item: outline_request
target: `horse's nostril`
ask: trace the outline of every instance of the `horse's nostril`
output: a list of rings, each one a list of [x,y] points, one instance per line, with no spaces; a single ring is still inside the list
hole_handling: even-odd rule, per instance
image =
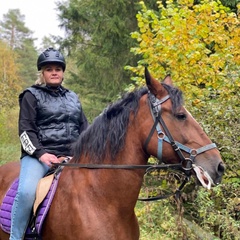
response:
[[[218,168],[218,172],[222,174],[224,173],[225,169],[225,165],[221,162],[220,164],[219,162]]]

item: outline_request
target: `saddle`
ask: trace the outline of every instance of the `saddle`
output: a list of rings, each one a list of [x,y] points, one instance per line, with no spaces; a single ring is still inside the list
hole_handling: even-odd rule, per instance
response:
[[[54,169],[47,173],[45,177],[44,177],[39,181],[38,186],[36,192],[36,197],[33,208],[32,215],[29,222],[25,235],[25,240],[41,239],[41,232],[44,221],[50,207],[56,191],[60,175],[63,167],[60,166],[56,169]],[[16,178],[8,190],[6,194],[0,207],[0,226],[3,231],[10,234],[11,222],[11,213],[13,204],[17,191],[19,182],[19,178]],[[66,162],[70,159],[66,159],[62,162]]]

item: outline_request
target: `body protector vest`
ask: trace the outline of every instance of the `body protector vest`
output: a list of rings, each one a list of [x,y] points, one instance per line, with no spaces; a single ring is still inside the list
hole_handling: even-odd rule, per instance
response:
[[[75,142],[80,134],[80,125],[81,119],[80,119],[82,108],[79,100],[77,95],[73,92],[64,88],[59,87],[57,91],[49,91],[48,87],[37,88],[35,87],[31,87],[26,90],[31,92],[37,100],[37,110],[36,123],[38,127],[38,138],[40,142],[47,152],[57,155],[70,155],[71,143]]]

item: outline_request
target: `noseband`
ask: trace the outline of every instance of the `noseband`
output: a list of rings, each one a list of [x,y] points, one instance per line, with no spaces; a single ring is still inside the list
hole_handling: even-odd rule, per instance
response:
[[[203,147],[201,147],[197,149],[192,149],[174,140],[163,119],[161,115],[161,105],[169,99],[170,99],[170,96],[168,95],[161,99],[156,98],[149,90],[148,95],[149,103],[151,112],[154,122],[153,126],[146,141],[144,145],[144,149],[146,150],[152,136],[155,130],[156,129],[158,136],[158,146],[157,157],[160,162],[162,162],[162,158],[163,142],[164,141],[170,144],[175,152],[176,152],[179,158],[181,163],[181,167],[187,176],[190,176],[191,169],[193,168],[193,164],[195,163],[195,157],[200,154],[211,149],[216,148],[216,144],[214,143],[209,144]],[[182,152],[183,151],[189,154],[188,158],[184,157],[184,156]],[[163,131],[161,128],[162,125]]]

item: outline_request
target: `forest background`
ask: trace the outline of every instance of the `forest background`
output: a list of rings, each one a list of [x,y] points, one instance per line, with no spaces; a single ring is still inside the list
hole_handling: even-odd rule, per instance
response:
[[[18,95],[24,88],[33,84],[37,77],[36,62],[39,53],[47,47],[52,46],[63,51],[67,61],[67,67],[64,84],[79,94],[84,110],[90,122],[110,103],[116,100],[122,93],[143,85],[143,66],[148,65],[152,75],[160,80],[167,74],[171,74],[175,84],[185,93],[185,104],[213,141],[217,144],[227,168],[222,184],[210,190],[203,189],[191,181],[183,191],[182,203],[183,211],[179,214],[179,207],[172,198],[150,203],[137,203],[136,209],[141,231],[141,240],[182,239],[240,239],[240,162],[238,158],[240,150],[239,90],[240,86],[240,43],[239,1],[229,0],[216,1],[210,0],[174,0],[162,1],[150,0],[146,1],[128,0],[67,0],[56,2],[60,26],[65,32],[65,38],[57,36],[44,37],[40,48],[35,47],[32,31],[25,26],[24,18],[19,9],[11,9],[4,15],[0,25],[0,160],[0,164],[19,159],[20,149],[17,126],[18,116]],[[143,190],[156,184],[155,191],[160,190],[169,179],[169,175],[164,173],[160,181],[147,183]],[[174,192],[175,185],[167,187]]]

